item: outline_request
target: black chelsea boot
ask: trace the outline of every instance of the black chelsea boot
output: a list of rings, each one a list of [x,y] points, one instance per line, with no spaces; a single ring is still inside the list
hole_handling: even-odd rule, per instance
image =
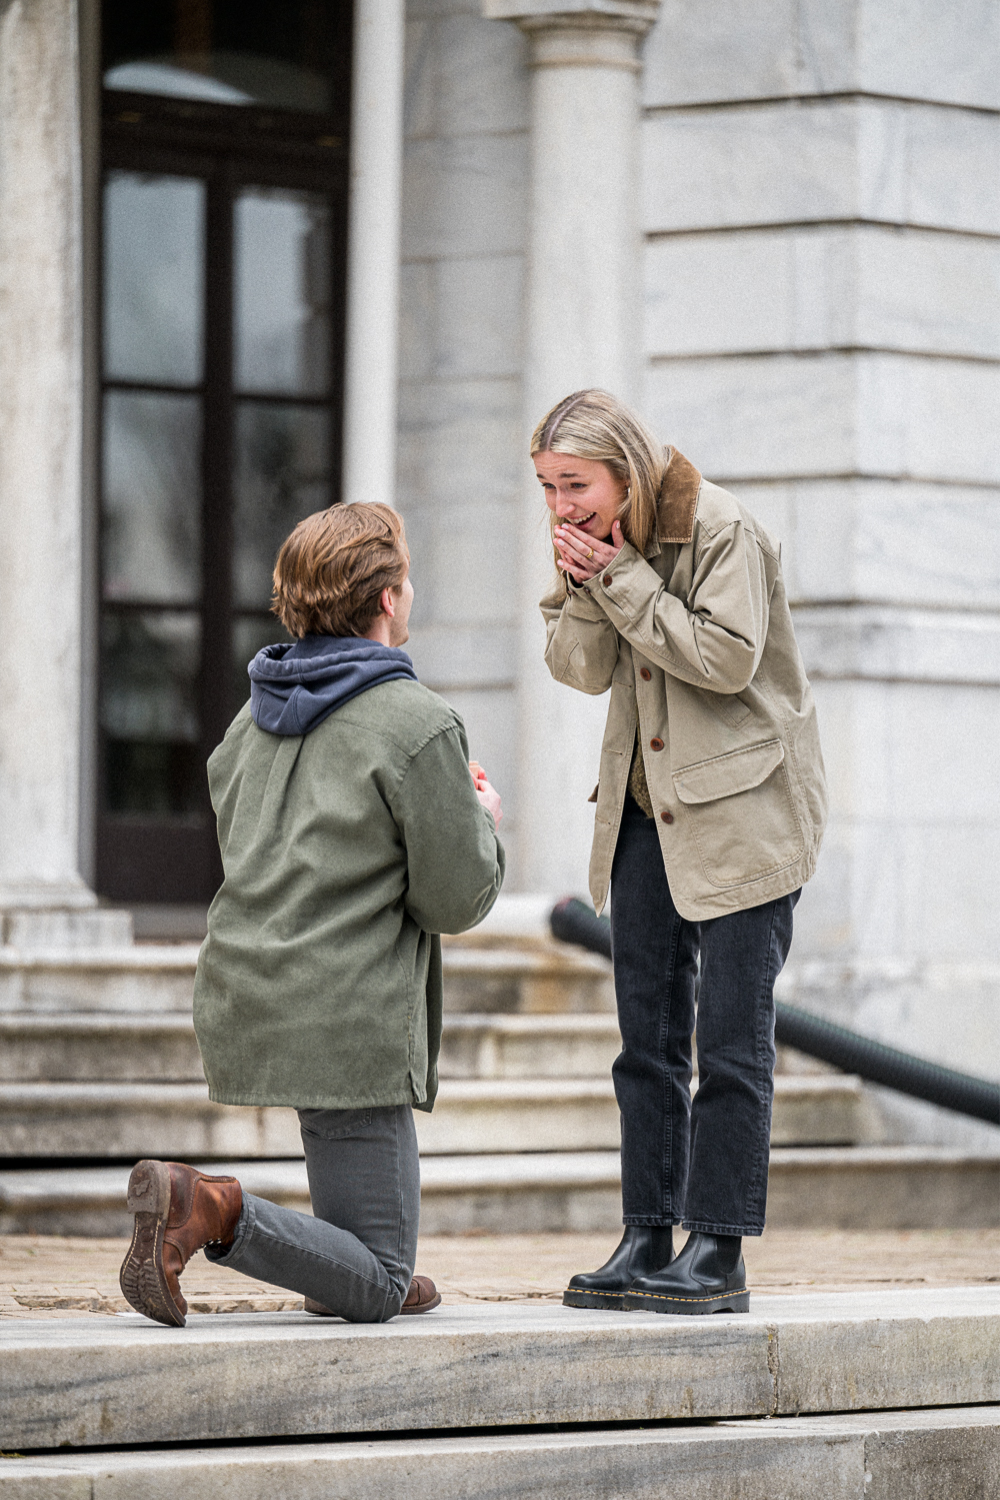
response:
[[[571,1307],[621,1310],[625,1293],[637,1277],[646,1276],[667,1266],[673,1258],[672,1227],[627,1225],[620,1243],[608,1261],[596,1271],[573,1276],[564,1294],[563,1305]]]
[[[668,1267],[654,1273],[641,1275],[635,1280],[622,1300],[624,1309],[689,1315],[722,1312],[748,1312],[750,1299],[741,1249],[741,1237],[692,1232],[681,1251]]]

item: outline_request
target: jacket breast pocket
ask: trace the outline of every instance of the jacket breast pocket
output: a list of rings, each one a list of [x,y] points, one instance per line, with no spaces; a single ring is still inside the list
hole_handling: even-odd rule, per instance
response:
[[[730,888],[773,874],[795,862],[803,852],[804,840],[784,761],[784,749],[780,740],[772,740],[681,768],[672,773],[676,796],[686,807],[707,879],[718,888]]]

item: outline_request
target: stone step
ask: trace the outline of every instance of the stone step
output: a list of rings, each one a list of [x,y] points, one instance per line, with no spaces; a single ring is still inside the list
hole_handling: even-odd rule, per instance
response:
[[[932,1147],[899,1146],[850,1148],[775,1148],[770,1156],[767,1222],[773,1228],[905,1229],[1000,1227],[1000,1153],[972,1153]],[[620,1169],[617,1151],[425,1157],[422,1161],[421,1230],[426,1234],[588,1232],[617,1232],[621,1223]],[[9,1169],[0,1172],[0,1233],[128,1235],[133,1223],[124,1205],[129,1166],[102,1167]],[[304,1162],[297,1159],[200,1162],[206,1171],[234,1175],[254,1194],[309,1213],[310,1203]]]
[[[204,1076],[191,1013],[62,1013],[0,1012],[0,1082],[80,1082],[201,1081]]]
[[[0,1082],[199,1081],[204,1077],[190,1014],[30,1013],[0,1013]],[[482,1015],[445,1015],[439,1069],[441,1078],[607,1078],[621,1045],[616,1018],[613,1014],[531,1015],[498,1013]]]
[[[0,1012],[101,1012],[118,1013],[191,1012],[198,944],[138,944],[133,947],[21,951],[7,946],[0,947]],[[615,1008],[611,966],[604,958],[552,941],[529,948],[478,947],[450,944],[443,949],[444,1005],[449,1012],[613,1013]]]
[[[287,1157],[299,1151],[298,1122],[292,1109],[235,1107],[211,1103],[205,1083],[49,1082],[0,1084],[0,1154],[16,1157],[73,1157],[210,1156]],[[610,1078],[445,1079],[432,1114],[415,1113],[422,1154],[596,1150],[618,1146],[620,1137],[618,1108]],[[859,1140],[862,1126],[862,1088],[858,1079],[834,1074],[776,1078],[771,1140],[776,1144],[820,1144]]]
[[[789,1417],[751,1418],[602,1430],[565,1428],[555,1432],[326,1442],[249,1444],[197,1449],[62,1453],[6,1458],[0,1468],[0,1500],[119,1500],[139,1493],[153,1500],[235,1494],[246,1500],[383,1500],[390,1495],[405,1495],[408,1500],[466,1500],[470,1495],[502,1497],[506,1500],[610,1500],[610,1496],[669,1496],[671,1500],[842,1500],[920,1500],[931,1494],[942,1499],[1000,1494],[1000,1408],[992,1405]]]
[[[135,1314],[6,1321],[1,1325],[5,1394],[0,1416],[2,1450],[211,1441],[468,1428],[781,1416],[997,1402],[1000,1398],[1000,1287],[752,1296],[749,1313],[703,1319],[506,1304],[444,1305],[432,1315],[377,1325],[349,1325],[296,1312],[191,1316],[185,1329],[166,1329]]]

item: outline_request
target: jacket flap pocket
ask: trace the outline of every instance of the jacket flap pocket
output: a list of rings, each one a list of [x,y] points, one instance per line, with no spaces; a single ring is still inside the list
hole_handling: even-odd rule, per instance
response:
[[[780,740],[776,739],[690,765],[673,773],[673,780],[678,799],[687,804],[704,803],[746,791],[761,784],[784,760],[784,749]]]

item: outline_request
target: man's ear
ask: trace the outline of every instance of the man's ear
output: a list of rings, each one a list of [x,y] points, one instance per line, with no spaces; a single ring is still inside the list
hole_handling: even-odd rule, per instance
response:
[[[382,612],[390,618],[394,618],[395,614],[395,599],[390,588],[385,588],[380,595],[380,605]]]

